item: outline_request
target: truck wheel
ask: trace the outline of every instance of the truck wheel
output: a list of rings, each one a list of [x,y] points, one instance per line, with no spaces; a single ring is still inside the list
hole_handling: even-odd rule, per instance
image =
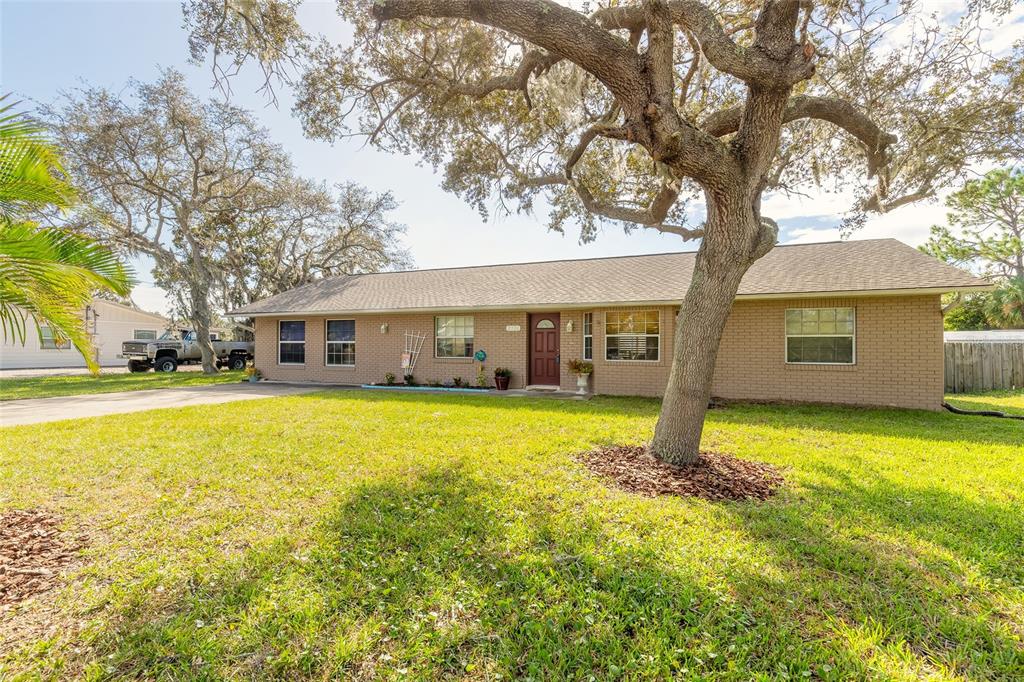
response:
[[[149,369],[149,365],[144,362],[134,360],[130,360],[128,364],[128,368],[129,372],[134,373],[138,373],[147,372]]]
[[[228,365],[229,369],[234,370],[241,370],[245,368],[247,363],[246,357],[242,355],[235,355],[230,358]]]
[[[177,360],[172,357],[161,357],[156,360],[154,364],[154,369],[159,372],[172,372],[176,371],[178,364]]]

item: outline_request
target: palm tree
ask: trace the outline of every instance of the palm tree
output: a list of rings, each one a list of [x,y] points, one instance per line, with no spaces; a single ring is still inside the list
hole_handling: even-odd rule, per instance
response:
[[[990,293],[986,314],[990,322],[1001,328],[1024,328],[1024,277],[1014,277],[1001,282],[994,291]]]
[[[0,97],[0,324],[5,339],[13,337],[24,344],[31,323],[42,341],[41,325],[45,323],[58,341],[68,340],[82,355],[92,373],[98,372],[91,340],[81,314],[97,290],[107,290],[123,296],[131,290],[130,273],[109,249],[90,238],[55,227],[43,227],[25,217],[32,212],[50,208],[65,209],[76,200],[75,193],[62,168],[58,152],[44,136],[45,129],[24,115],[12,111],[13,105],[3,103],[6,97]]]

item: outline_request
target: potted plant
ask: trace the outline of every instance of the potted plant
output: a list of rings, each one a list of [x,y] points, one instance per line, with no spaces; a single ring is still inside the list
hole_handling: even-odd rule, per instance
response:
[[[261,372],[256,368],[252,362],[247,364],[247,365],[244,371],[250,383],[255,383],[259,381],[261,377]]]
[[[495,382],[497,390],[503,391],[508,389],[510,378],[512,374],[511,369],[498,367],[494,371]]]
[[[592,362],[574,359],[569,362],[569,370],[577,376],[578,394],[582,395],[587,393],[588,384],[589,378],[593,372],[594,367]]]

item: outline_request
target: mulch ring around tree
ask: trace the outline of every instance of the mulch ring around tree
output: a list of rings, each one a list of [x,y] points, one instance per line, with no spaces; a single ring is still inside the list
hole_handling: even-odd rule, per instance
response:
[[[61,518],[42,509],[10,510],[0,514],[0,615],[21,601],[49,590],[57,585],[61,571],[73,563],[76,558],[76,552],[84,543],[84,539],[61,530]]]
[[[661,495],[691,496],[713,501],[742,500],[764,500],[771,496],[785,481],[775,466],[764,463],[745,460],[718,453],[701,452],[697,463],[677,466],[657,460],[642,446],[611,446],[583,453],[577,457],[592,473],[611,482],[621,490],[649,497]]]

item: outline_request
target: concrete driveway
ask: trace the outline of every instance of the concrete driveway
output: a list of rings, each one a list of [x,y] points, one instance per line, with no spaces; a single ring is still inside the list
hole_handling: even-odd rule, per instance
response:
[[[305,385],[270,383],[245,383],[135,391],[7,401],[0,402],[0,426],[9,426],[160,409],[294,395],[322,390],[326,387]]]
[[[60,376],[77,376],[90,374],[86,367],[67,367],[61,368],[13,369],[0,369],[0,381],[6,379]],[[128,373],[127,365],[121,364],[113,366],[101,366],[100,371],[101,375],[118,374],[124,374]],[[176,371],[202,371],[202,365],[196,364],[194,365],[180,365]]]

